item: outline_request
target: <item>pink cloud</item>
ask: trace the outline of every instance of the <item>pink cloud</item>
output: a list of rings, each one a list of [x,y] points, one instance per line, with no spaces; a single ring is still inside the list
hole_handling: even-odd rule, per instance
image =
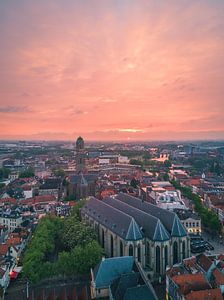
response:
[[[69,138],[75,132],[81,132],[91,139],[110,138],[160,139],[169,136],[173,139],[186,138],[197,138],[201,136],[209,138],[223,138],[224,124],[223,79],[224,56],[224,22],[222,14],[224,4],[219,1],[157,1],[156,3],[147,1],[84,1],[32,1],[22,0],[19,5],[15,2],[6,1],[0,4],[3,16],[0,20],[0,34],[3,42],[0,51],[0,95],[1,107],[0,111],[1,139],[10,136],[36,137],[40,135],[46,138],[63,135]],[[121,131],[118,129],[132,129],[136,132]]]

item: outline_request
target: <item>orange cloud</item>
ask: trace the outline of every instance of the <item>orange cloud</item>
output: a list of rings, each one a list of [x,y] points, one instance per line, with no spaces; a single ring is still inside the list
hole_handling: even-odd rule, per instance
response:
[[[224,20],[222,14],[224,3],[220,1],[144,1],[114,1],[88,0],[83,2],[66,0],[50,1],[21,0],[20,3],[8,1],[0,2],[0,34],[1,38],[0,59],[0,123],[1,129],[0,138],[37,138],[53,139],[58,138],[71,139],[75,133],[82,133],[89,139],[177,139],[224,138],[223,68],[224,64]]]

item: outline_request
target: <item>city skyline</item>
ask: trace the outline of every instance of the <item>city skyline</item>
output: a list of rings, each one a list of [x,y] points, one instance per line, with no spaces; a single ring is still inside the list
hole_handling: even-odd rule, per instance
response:
[[[223,1],[155,1],[105,1],[95,0],[82,2],[69,0],[45,1],[1,1],[0,6],[0,33],[1,37],[0,60],[0,139],[63,140],[71,140],[80,135],[89,140],[127,141],[224,139],[224,103],[223,99],[224,36]]]

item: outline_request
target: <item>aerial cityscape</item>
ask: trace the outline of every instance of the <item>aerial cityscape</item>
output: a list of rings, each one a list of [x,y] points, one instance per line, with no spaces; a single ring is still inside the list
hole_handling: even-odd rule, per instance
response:
[[[88,300],[93,299],[114,300],[224,300],[224,76],[224,2],[220,0],[174,0],[170,1],[94,0],[29,0],[11,1],[0,1],[0,210],[0,300]]]

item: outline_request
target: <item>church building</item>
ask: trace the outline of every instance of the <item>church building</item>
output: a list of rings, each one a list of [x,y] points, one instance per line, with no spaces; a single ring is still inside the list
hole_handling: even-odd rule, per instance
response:
[[[108,257],[125,256],[134,256],[140,264],[150,279],[155,280],[162,276],[165,276],[166,267],[180,262],[185,258],[190,257],[190,240],[184,227],[176,214],[172,212],[158,207],[152,204],[145,202],[138,198],[122,193],[106,198],[102,201],[92,197],[81,210],[82,219],[88,224],[94,227],[97,232],[99,237],[99,241],[104,249]]]
[[[76,164],[76,173],[68,178],[68,183],[67,196],[71,196],[75,198],[75,200],[83,199],[89,196],[93,196],[95,195],[96,183],[97,179],[96,175],[87,173],[85,162],[86,158],[86,154],[84,141],[82,137],[78,137],[76,141],[76,154],[75,158]]]

